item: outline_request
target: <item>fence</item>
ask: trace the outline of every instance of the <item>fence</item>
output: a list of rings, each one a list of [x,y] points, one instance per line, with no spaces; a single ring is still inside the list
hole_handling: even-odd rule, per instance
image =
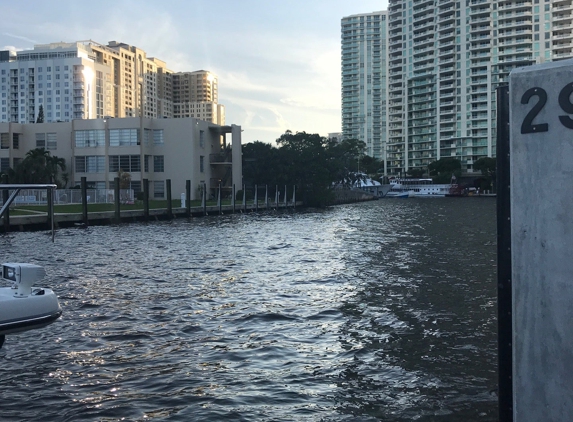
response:
[[[24,205],[43,205],[47,204],[47,190],[27,189],[29,190],[21,190],[19,195],[14,199],[13,206]],[[58,189],[53,191],[54,199],[54,204],[58,205],[73,204],[82,204],[82,191],[79,189]],[[115,191],[112,189],[87,189],[87,201],[90,204],[105,203],[115,203]],[[120,203],[134,203],[134,191],[131,189],[122,189],[120,192]],[[4,203],[0,196],[0,205]]]

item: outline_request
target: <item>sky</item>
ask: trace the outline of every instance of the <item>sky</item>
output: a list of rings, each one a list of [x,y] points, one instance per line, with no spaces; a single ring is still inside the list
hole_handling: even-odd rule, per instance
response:
[[[317,133],[322,136],[341,131],[341,44],[341,18],[352,15],[387,10],[387,0],[362,0],[357,2],[345,0],[171,0],[153,1],[131,0],[60,0],[56,1],[22,0],[18,1],[0,0],[0,14],[3,18],[0,30],[0,49],[30,50],[36,44],[90,40],[103,44],[116,41],[136,46],[152,57],[165,61],[169,69],[176,72],[206,70],[217,74],[219,85],[219,103],[226,107],[226,123],[239,125],[243,128],[242,142],[262,141],[273,144],[285,131]]]

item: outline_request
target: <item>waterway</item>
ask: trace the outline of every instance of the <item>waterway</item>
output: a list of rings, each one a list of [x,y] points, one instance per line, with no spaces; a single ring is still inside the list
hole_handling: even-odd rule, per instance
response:
[[[0,261],[42,264],[48,274],[43,284],[57,291],[64,312],[60,320],[46,328],[8,337],[0,353],[0,421],[110,421],[114,420],[233,421],[497,421],[496,269],[495,198],[416,198],[404,200],[389,199],[317,210],[250,213],[157,222],[58,230],[54,244],[47,232],[12,233],[0,236]]]

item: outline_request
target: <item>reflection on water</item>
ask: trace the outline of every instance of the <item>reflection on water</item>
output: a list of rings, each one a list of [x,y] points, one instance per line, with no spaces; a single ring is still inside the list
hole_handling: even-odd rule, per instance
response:
[[[32,262],[46,267],[49,285],[58,292],[65,315],[48,328],[9,337],[0,353],[3,420],[136,420],[411,421],[496,421],[495,200],[478,198],[435,198],[406,200],[383,200],[314,212],[243,214],[159,223],[59,230],[53,245],[45,233],[15,233],[0,237],[1,262]]]

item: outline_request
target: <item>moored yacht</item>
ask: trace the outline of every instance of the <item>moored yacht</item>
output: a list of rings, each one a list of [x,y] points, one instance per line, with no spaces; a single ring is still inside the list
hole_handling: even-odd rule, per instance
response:
[[[444,197],[449,194],[453,184],[434,184],[431,178],[424,179],[418,178],[406,178],[402,179],[393,177],[389,179],[390,183],[390,189],[386,196],[387,197],[401,198],[414,197]]]

